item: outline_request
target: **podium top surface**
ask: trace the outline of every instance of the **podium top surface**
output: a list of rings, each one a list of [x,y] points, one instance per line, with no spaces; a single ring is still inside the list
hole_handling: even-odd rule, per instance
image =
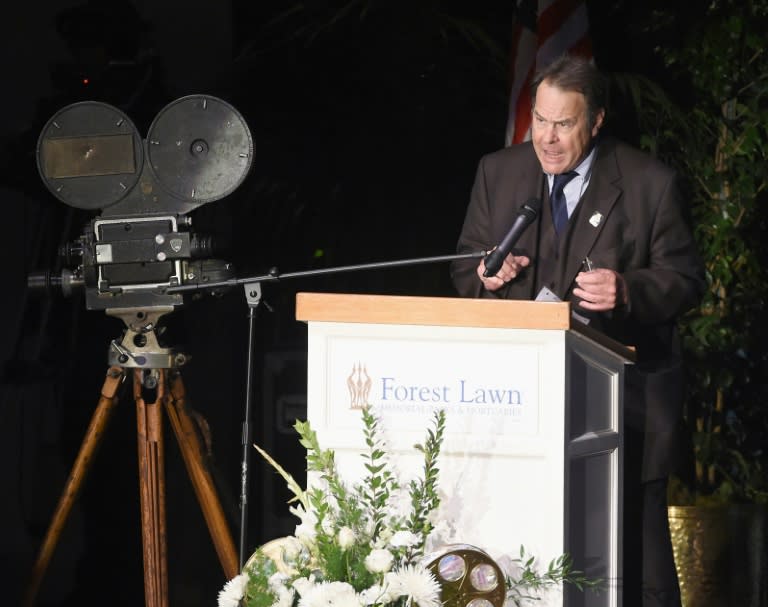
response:
[[[569,302],[545,302],[439,297],[426,297],[325,293],[296,293],[296,320],[308,322],[327,322],[420,325],[549,330],[571,330],[601,344],[630,361],[636,358],[633,350],[611,339],[581,322],[572,319]]]
[[[569,304],[564,302],[543,302],[434,297],[420,297],[356,294],[318,293],[298,293],[296,301],[296,316],[298,320],[336,322],[390,324],[405,324],[501,328],[569,329],[571,325]]]

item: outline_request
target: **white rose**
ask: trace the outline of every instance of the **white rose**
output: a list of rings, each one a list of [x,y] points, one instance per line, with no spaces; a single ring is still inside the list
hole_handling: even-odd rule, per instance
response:
[[[394,561],[394,557],[388,550],[382,549],[373,549],[365,559],[364,563],[367,570],[373,573],[385,573],[391,569]]]

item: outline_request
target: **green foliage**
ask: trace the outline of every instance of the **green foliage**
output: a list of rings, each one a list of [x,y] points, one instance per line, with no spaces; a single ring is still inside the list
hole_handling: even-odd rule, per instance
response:
[[[411,481],[410,485],[411,507],[412,505],[411,515],[407,523],[407,529],[413,533],[426,538],[433,529],[433,525],[429,518],[429,514],[435,510],[439,504],[438,489],[438,480],[439,470],[436,465],[442,443],[445,426],[445,417],[444,413],[436,419],[435,430],[428,430],[428,436],[424,445],[415,445],[415,448],[424,454],[424,469],[422,479]],[[425,548],[422,543],[421,549]]]
[[[687,7],[684,14],[687,24],[683,36],[667,36],[680,42],[675,46],[660,46],[657,51],[680,86],[674,103],[655,86],[639,86],[644,92],[638,96],[644,146],[680,170],[687,177],[696,239],[704,262],[708,287],[700,306],[682,320],[681,330],[690,373],[686,414],[693,427],[697,467],[696,482],[684,499],[765,501],[768,484],[765,479],[765,445],[768,435],[762,377],[768,367],[762,318],[768,282],[765,267],[766,186],[768,182],[768,58],[763,37],[768,25],[768,1],[717,0]],[[662,8],[653,15],[654,31],[679,28],[675,14]]]
[[[260,548],[251,556],[241,575],[229,582],[219,597],[219,605],[229,607],[241,600],[244,607],[295,607],[306,593],[321,590],[345,593],[342,586],[351,592],[375,597],[373,605],[379,607],[405,607],[417,604],[423,607],[440,607],[440,586],[433,576],[415,584],[419,599],[412,597],[397,576],[413,581],[414,576],[432,576],[424,562],[426,545],[440,501],[438,489],[439,469],[437,465],[445,431],[446,415],[444,410],[437,410],[424,442],[413,447],[423,455],[423,475],[408,483],[407,500],[397,500],[401,488],[392,469],[383,443],[379,420],[366,408],[362,415],[366,448],[362,455],[366,473],[361,483],[348,487],[339,475],[333,451],[322,449],[316,434],[307,422],[297,421],[294,426],[306,451],[307,471],[311,475],[310,488],[303,491],[290,474],[261,449],[257,449],[286,481],[299,506],[291,510],[302,520],[295,535],[278,539]],[[516,605],[539,600],[538,594],[546,588],[568,583],[576,585],[579,589],[600,587],[600,583],[586,578],[581,572],[573,570],[570,558],[565,555],[553,560],[543,572],[538,571],[535,559],[520,548],[519,575],[504,574],[508,599]],[[434,599],[424,598],[424,587],[435,584]],[[397,505],[408,503],[408,512],[401,512]],[[239,581],[243,582],[244,594],[238,594]],[[335,604],[331,598],[321,604]],[[374,555],[379,564],[370,563]]]
[[[535,557],[528,554],[522,545],[519,551],[519,557],[512,560],[520,566],[520,572],[516,577],[506,576],[507,600],[519,607],[528,601],[539,600],[536,594],[549,586],[554,586],[565,583],[574,585],[580,590],[590,589],[596,592],[603,588],[604,580],[593,580],[588,578],[580,571],[573,569],[572,559],[567,555],[562,555],[549,563],[547,568],[543,573],[537,570]]]
[[[387,515],[386,508],[391,495],[399,488],[397,480],[387,466],[383,445],[379,437],[378,419],[367,409],[363,409],[363,417],[365,441],[369,451],[362,456],[367,460],[365,466],[368,474],[365,478],[361,488],[361,497],[369,512],[370,518],[374,525],[374,536],[379,533]]]

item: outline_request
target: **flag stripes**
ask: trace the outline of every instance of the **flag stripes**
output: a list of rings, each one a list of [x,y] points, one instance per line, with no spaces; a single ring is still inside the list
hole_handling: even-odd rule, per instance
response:
[[[536,71],[564,53],[576,54],[591,58],[592,50],[589,36],[588,15],[585,0],[518,0],[512,39],[510,63],[510,92],[509,113],[505,144],[509,145],[522,142],[530,138],[531,104],[529,89],[532,78]]]

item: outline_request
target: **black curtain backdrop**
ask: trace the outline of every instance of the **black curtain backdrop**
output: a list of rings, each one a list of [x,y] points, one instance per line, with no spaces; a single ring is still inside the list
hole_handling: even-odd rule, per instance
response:
[[[44,269],[56,274],[67,266],[58,251],[78,237],[95,214],[65,206],[46,189],[35,168],[37,138],[50,116],[70,103],[87,99],[113,104],[129,115],[144,137],[158,111],[185,94],[218,95],[242,113],[252,132],[255,151],[253,169],[235,193],[192,212],[195,232],[213,237],[240,276],[260,276],[274,266],[285,272],[453,253],[479,156],[503,145],[506,112],[507,60],[514,2],[394,2],[332,21],[344,2],[308,4],[287,18],[285,2],[124,1],[48,2],[11,5],[2,55],[6,86],[3,100],[0,199],[2,203],[3,317],[6,321],[0,346],[0,449],[5,495],[0,504],[0,574],[4,582],[2,604],[18,605],[29,570],[95,408],[107,368],[107,347],[122,334],[122,322],[86,308],[83,294],[33,293],[26,289],[27,275]],[[63,534],[40,593],[40,606],[138,605],[144,600],[133,396],[123,387],[118,407]],[[440,264],[330,276],[266,285],[256,328],[254,438],[299,478],[303,478],[303,456],[291,426],[305,412],[306,330],[293,316],[296,291],[315,291],[452,296],[447,266]],[[192,357],[182,372],[190,404],[209,424],[212,439],[210,465],[236,541],[239,535],[240,441],[245,391],[248,311],[243,292],[234,290],[219,297],[191,298],[164,321],[169,339]],[[224,580],[171,430],[166,422],[166,460],[169,578],[173,607],[213,605]],[[639,9],[629,2],[589,3],[597,63],[608,69],[655,68],[650,51],[616,24],[633,22]],[[287,510],[284,483],[253,454],[251,472],[249,550],[274,537],[292,532],[296,522]],[[631,135],[631,123],[616,124]]]

